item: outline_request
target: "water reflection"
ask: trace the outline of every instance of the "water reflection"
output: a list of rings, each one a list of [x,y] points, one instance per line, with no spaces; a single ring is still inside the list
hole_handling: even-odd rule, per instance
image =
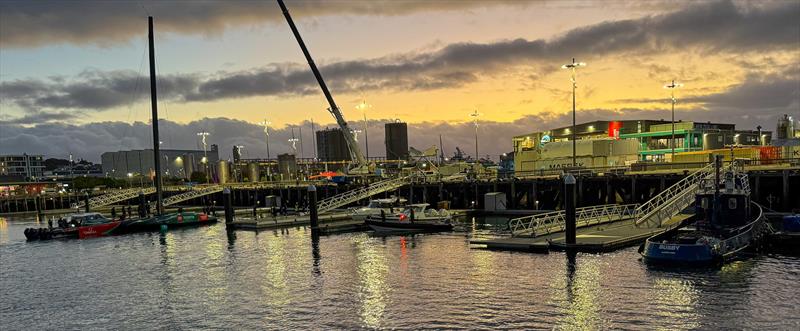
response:
[[[671,326],[680,329],[695,329],[700,327],[696,308],[698,297],[697,291],[692,281],[678,278],[656,278],[654,284],[654,295],[651,300],[655,303],[655,312],[659,317],[664,318],[670,321],[682,321]]]
[[[358,298],[361,305],[359,313],[362,321],[365,326],[371,328],[376,328],[380,327],[387,304],[387,297],[390,289],[386,283],[386,278],[388,271],[387,261],[384,255],[384,251],[377,246],[373,239],[364,234],[353,236],[351,240],[354,244],[356,249],[357,271],[360,281],[360,285],[358,291]]]
[[[566,254],[566,263],[565,274],[557,275],[550,287],[555,291],[551,300],[553,304],[557,305],[563,315],[556,321],[556,328],[569,330],[576,329],[603,329],[606,322],[601,316],[600,312],[602,308],[600,298],[601,286],[600,263],[596,256],[582,255],[580,265],[577,261],[577,255],[574,251]]]
[[[8,222],[6,218],[0,217],[0,244],[6,244],[10,242],[9,240],[8,229]]]
[[[312,272],[317,276],[321,275],[320,262],[321,257],[319,244],[320,238],[318,231],[312,231],[312,236],[311,240],[312,248],[312,260],[313,258],[312,267]]]
[[[286,239],[274,232],[274,235],[267,238],[265,245],[265,254],[267,257],[267,263],[265,264],[264,277],[262,284],[262,289],[266,296],[266,304],[278,314],[283,314],[282,308],[289,304],[291,300],[288,289],[286,275],[287,271],[286,260],[286,251],[285,249]]]

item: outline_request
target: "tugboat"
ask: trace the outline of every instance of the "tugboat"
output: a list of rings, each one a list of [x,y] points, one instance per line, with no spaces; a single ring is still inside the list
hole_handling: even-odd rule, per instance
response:
[[[737,171],[734,165],[725,174],[724,187],[720,189],[720,158],[716,162],[716,174],[715,179],[701,182],[701,188],[695,199],[695,216],[677,227],[647,239],[639,249],[644,261],[649,264],[665,264],[695,266],[707,266],[720,265],[736,257],[747,248],[755,246],[770,229],[760,205],[750,200],[749,184],[746,174]]]
[[[28,228],[23,231],[28,241],[43,240],[66,238],[76,238],[80,239],[105,236],[110,235],[123,224],[121,220],[113,220],[106,218],[99,213],[79,213],[71,215],[64,219],[58,220],[58,227],[52,228]]]
[[[366,218],[365,223],[376,232],[394,232],[398,231],[403,232],[421,232],[428,231],[432,232],[445,231],[450,231],[454,228],[451,222],[452,217],[448,211],[444,209],[438,211],[428,208],[429,204],[425,203],[421,204],[412,204],[406,207],[404,211],[395,215],[387,215],[385,211],[381,211],[381,214],[377,216],[371,215]]]

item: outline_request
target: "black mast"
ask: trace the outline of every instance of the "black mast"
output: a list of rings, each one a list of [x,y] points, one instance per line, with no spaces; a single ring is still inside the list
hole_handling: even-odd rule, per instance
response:
[[[154,46],[153,17],[149,15],[148,20],[149,59],[150,75],[150,86],[152,117],[153,141],[155,176],[155,181],[157,196],[157,205],[156,214],[161,215],[163,211],[162,190],[160,168],[160,157],[158,121],[157,99],[156,76]]]

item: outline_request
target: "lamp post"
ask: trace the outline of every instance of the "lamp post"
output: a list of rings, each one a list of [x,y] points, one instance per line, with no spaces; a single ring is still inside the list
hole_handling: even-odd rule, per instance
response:
[[[260,124],[264,126],[264,127],[263,131],[265,135],[266,143],[267,160],[271,159],[270,158],[269,138],[269,133],[268,129],[271,122],[265,119],[265,120],[259,123]]]
[[[368,132],[367,130],[368,126],[368,123],[366,115],[366,111],[372,107],[373,106],[369,104],[364,100],[361,101],[363,102],[359,104],[355,107],[361,111],[364,119],[364,125],[365,147],[367,161],[369,158]]]
[[[672,116],[671,121],[671,131],[672,129],[671,138],[671,159],[674,160],[675,152],[675,106],[676,102],[675,93],[675,89],[683,86],[683,84],[677,83],[673,79],[671,84],[665,85],[664,88],[670,89],[671,95],[671,104],[672,108],[671,112]]]
[[[202,160],[204,160],[203,165],[204,163],[204,172],[206,176],[207,182],[208,184],[209,180],[209,174],[207,160],[208,162],[207,153],[207,143],[206,139],[210,134],[210,133],[203,131],[202,132],[198,132],[197,135],[201,137],[201,142],[203,146],[204,155]]]
[[[576,79],[576,71],[578,67],[586,66],[586,63],[580,62],[575,62],[575,58],[573,58],[571,63],[566,64],[561,67],[563,69],[569,69],[571,72],[572,92],[572,126],[571,130],[572,150],[572,163],[573,168],[576,167],[576,125],[576,90],[577,86]]]
[[[475,129],[475,154],[476,158],[475,161],[478,162],[479,160],[479,152],[478,145],[479,147],[478,140],[478,117],[481,115],[476,111],[478,110],[474,110],[474,112],[469,115],[469,116],[473,118],[474,125]]]

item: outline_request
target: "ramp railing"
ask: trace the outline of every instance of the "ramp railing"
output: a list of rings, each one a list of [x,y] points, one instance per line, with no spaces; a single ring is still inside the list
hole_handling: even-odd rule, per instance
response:
[[[89,203],[90,208],[105,206],[137,197],[140,192],[146,195],[154,193],[156,191],[154,187],[150,187],[146,188],[135,188],[119,190],[113,192],[90,198]],[[80,201],[80,202],[73,204],[73,208],[83,209],[85,205],[85,201]]]
[[[673,217],[693,203],[696,194],[700,189],[704,180],[714,180],[715,172],[713,164],[709,164],[687,176],[638,207],[636,211],[637,218],[636,223],[637,226],[655,227],[662,227],[664,222]],[[729,162],[720,169],[721,173],[729,170],[732,166]]]
[[[409,176],[398,178],[385,180],[373,183],[365,187],[345,192],[323,200],[319,201],[317,205],[317,209],[320,214],[358,201],[362,199],[370,197],[374,195],[393,190],[409,184],[418,176],[414,175],[409,175]]]
[[[509,225],[513,236],[526,236],[535,237],[565,230],[566,220],[566,213],[562,210],[552,212],[523,217],[510,220]],[[636,204],[619,205],[615,204],[608,204],[588,207],[576,208],[576,227],[582,227],[612,222],[627,219],[631,219],[635,217]]]
[[[222,185],[216,185],[212,186],[208,186],[196,189],[175,195],[165,198],[163,202],[164,206],[169,206],[181,202],[196,198],[203,196],[220,192],[224,189]]]

